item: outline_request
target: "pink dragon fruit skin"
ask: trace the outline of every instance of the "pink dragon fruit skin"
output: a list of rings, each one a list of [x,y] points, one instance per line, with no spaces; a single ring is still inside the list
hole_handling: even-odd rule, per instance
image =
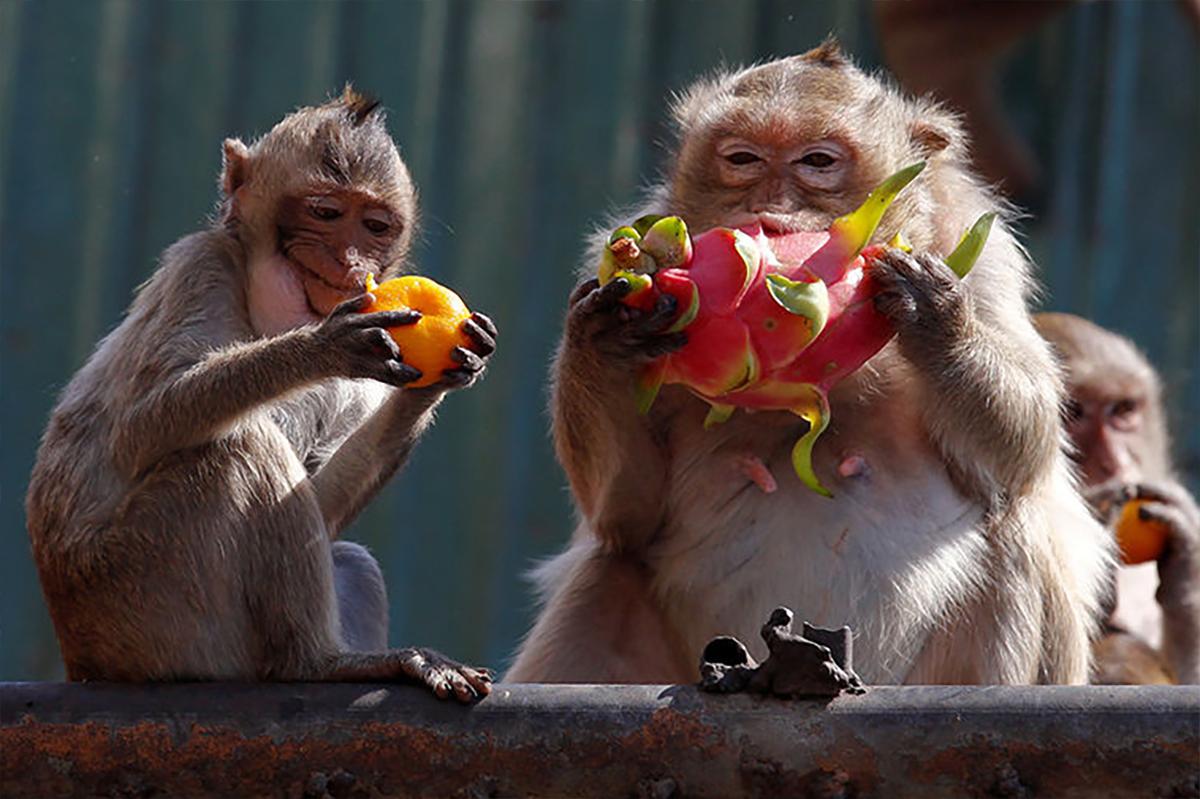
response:
[[[767,236],[759,226],[713,229],[693,238],[680,265],[655,271],[650,292],[675,296],[681,315],[673,329],[686,329],[688,342],[682,348],[653,362],[638,377],[638,408],[646,413],[662,384],[682,384],[713,405],[705,426],[725,421],[736,407],[790,411],[808,420],[809,429],[797,442],[791,454],[794,468],[801,481],[820,494],[830,496],[811,468],[812,447],[829,422],[828,391],[881,350],[896,333],[891,322],[874,307],[879,288],[871,273],[876,247],[862,251],[890,202],[925,166],[917,163],[893,175],[876,189],[858,210],[835,221],[828,230]],[[947,261],[963,277],[985,241],[992,215],[980,219]],[[652,260],[661,242],[649,233],[642,243]],[[670,217],[676,235],[687,230],[676,218]],[[636,300],[642,306],[648,299],[643,289]]]

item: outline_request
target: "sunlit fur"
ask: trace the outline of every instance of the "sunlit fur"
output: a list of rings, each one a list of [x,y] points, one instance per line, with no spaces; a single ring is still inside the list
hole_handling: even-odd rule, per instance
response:
[[[566,551],[537,570],[543,609],[506,678],[519,681],[694,681],[701,647],[714,634],[734,634],[763,654],[757,631],[772,608],[783,603],[814,624],[855,628],[855,666],[870,683],[1083,683],[1110,545],[1078,497],[1061,444],[1059,371],[1025,311],[1032,289],[1029,260],[1009,229],[1010,210],[967,169],[967,146],[955,116],[928,101],[907,99],[884,82],[854,69],[831,43],[811,53],[705,79],[681,94],[674,108],[680,139],[664,183],[648,190],[646,204],[619,216],[621,222],[644,213],[681,213],[692,231],[750,221],[748,194],[718,185],[712,141],[730,133],[771,145],[834,135],[854,157],[844,184],[837,191],[811,191],[781,183],[767,199],[785,212],[787,228],[819,229],[857,205],[888,174],[919,159],[929,164],[885,217],[875,239],[885,242],[901,228],[920,253],[947,254],[980,213],[998,210],[1001,215],[959,301],[942,317],[922,318],[902,326],[898,339],[832,393],[832,424],[815,449],[815,470],[836,499],[822,498],[801,485],[791,471],[789,451],[805,424],[789,413],[739,413],[716,429],[702,429],[707,405],[678,387],[664,387],[649,417],[638,417],[632,401],[632,363],[604,357],[585,342],[571,313],[557,356],[552,404],[556,447],[577,501],[580,522]],[[731,465],[742,452],[762,458],[781,490],[766,495]],[[870,470],[861,477],[841,477],[837,465],[850,456],[864,456]],[[583,276],[595,269],[596,248],[583,259]],[[616,563],[622,579],[604,582]]]
[[[165,251],[158,268],[138,292],[121,324],[103,340],[62,393],[42,440],[25,505],[32,548],[70,679],[112,680],[239,679],[415,679],[445,693],[480,677],[425,650],[384,650],[387,624],[381,572],[364,548],[332,541],[406,459],[428,424],[445,389],[400,390],[370,377],[385,357],[344,337],[335,340],[306,303],[292,264],[278,251],[279,205],[285,198],[335,189],[370,194],[402,223],[403,231],[374,265],[381,270],[401,268],[415,216],[414,193],[406,171],[380,117],[351,89],[326,105],[297,110],[249,148],[235,140],[226,141],[220,213],[210,228],[183,238]],[[361,622],[343,629],[341,617]]]

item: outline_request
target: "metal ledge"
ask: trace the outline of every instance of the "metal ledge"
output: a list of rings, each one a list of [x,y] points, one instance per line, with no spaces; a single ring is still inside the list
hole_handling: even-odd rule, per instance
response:
[[[687,686],[499,685],[486,701],[470,708],[439,701],[415,687],[368,684],[193,684],[155,685],[0,683],[0,795],[7,797],[80,796],[402,796],[673,797],[803,796],[838,797],[1200,797],[1200,689],[1184,687],[881,687],[826,703],[701,694]]]

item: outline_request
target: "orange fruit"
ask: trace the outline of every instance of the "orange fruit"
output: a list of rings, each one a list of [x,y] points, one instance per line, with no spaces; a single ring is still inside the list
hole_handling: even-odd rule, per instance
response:
[[[1115,528],[1116,537],[1123,563],[1131,565],[1159,559],[1165,547],[1168,531],[1166,525],[1159,521],[1139,519],[1138,510],[1145,500],[1131,500],[1124,505]]]
[[[422,318],[413,324],[390,328],[388,332],[399,347],[404,363],[421,370],[423,374],[421,378],[408,384],[408,387],[423,387],[438,382],[444,370],[456,368],[460,365],[449,356],[456,346],[470,347],[472,341],[460,328],[462,322],[471,317],[471,312],[459,296],[449,289],[426,277],[409,275],[376,284],[372,276],[368,276],[366,290],[375,296],[375,300],[363,313],[394,310],[412,309],[421,312]]]

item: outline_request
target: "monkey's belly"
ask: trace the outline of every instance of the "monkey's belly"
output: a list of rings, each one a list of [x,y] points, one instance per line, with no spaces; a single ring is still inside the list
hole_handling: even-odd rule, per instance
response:
[[[933,453],[908,451],[901,462],[889,463],[879,451],[864,447],[826,457],[826,471],[849,460],[849,468],[830,484],[835,498],[824,498],[798,485],[785,453],[765,462],[780,486],[769,494],[751,480],[733,478],[720,457],[710,456],[704,472],[691,474],[685,495],[673,497],[672,507],[680,509],[670,529],[651,553],[659,592],[692,651],[698,652],[712,635],[732,634],[747,642],[759,657],[766,654],[757,631],[774,607],[787,604],[800,618],[828,628],[849,624],[855,632],[855,668],[870,683],[902,682],[930,632],[946,620],[954,601],[971,592],[982,576],[986,547],[981,530],[983,510],[959,496]]]

